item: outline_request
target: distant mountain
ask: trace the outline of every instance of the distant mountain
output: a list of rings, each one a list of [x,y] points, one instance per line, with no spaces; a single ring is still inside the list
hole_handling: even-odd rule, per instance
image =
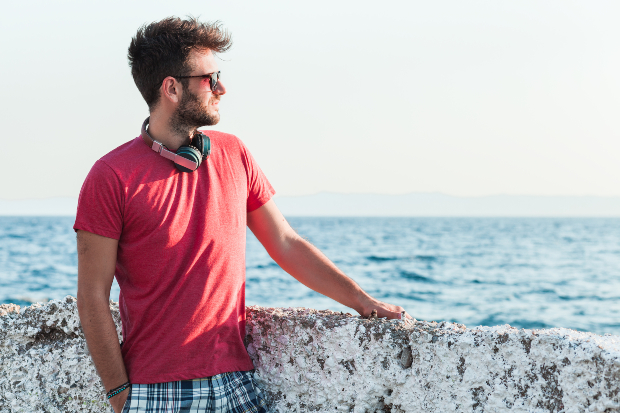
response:
[[[620,217],[620,197],[526,196],[500,195],[477,197],[459,197],[435,193],[416,193],[397,195],[320,193],[319,194],[293,197],[276,197],[275,201],[285,216],[455,216],[475,216],[572,217],[605,217],[609,216]]]
[[[620,217],[620,197],[566,196],[532,196],[498,195],[478,197],[458,197],[436,193],[417,193],[396,195],[319,193],[314,195],[294,196],[276,196],[275,201],[285,216],[459,216],[570,217]],[[77,198],[50,198],[35,200],[0,200],[0,215],[31,216],[74,216],[77,206]]]
[[[38,199],[16,200],[0,200],[0,216],[75,216],[77,208],[77,198],[61,197],[56,198]]]

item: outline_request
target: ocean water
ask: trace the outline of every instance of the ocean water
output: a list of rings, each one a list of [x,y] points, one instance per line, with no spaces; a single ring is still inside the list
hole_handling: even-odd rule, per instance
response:
[[[298,233],[309,240],[374,297],[405,307],[416,319],[459,322],[468,326],[509,324],[519,328],[541,328],[564,327],[604,334],[608,333],[620,335],[620,218],[301,218],[295,217],[288,220]],[[22,305],[77,294],[77,260],[72,217],[0,217],[0,303],[16,303]],[[246,261],[246,299],[248,304],[288,307],[300,306],[354,312],[345,307],[303,286],[276,265],[248,230]],[[117,301],[119,289],[115,282],[110,296]]]

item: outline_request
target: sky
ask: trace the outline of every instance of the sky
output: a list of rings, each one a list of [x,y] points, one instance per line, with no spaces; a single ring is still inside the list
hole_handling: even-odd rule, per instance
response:
[[[396,194],[433,191],[456,196],[478,196],[503,194],[620,196],[620,2],[614,1],[388,1],[246,1],[48,1],[8,2],[0,16],[0,73],[3,93],[0,102],[0,151],[1,199],[29,199],[78,196],[82,182],[96,159],[137,135],[148,110],[132,80],[126,57],[127,46],[140,25],[170,16],[196,16],[204,20],[220,20],[233,36],[234,46],[219,62],[227,92],[220,103],[221,123],[210,128],[236,134],[245,142],[281,197],[322,192]]]

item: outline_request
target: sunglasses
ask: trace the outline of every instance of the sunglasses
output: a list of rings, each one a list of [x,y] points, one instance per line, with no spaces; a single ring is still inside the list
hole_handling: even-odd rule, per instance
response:
[[[178,79],[183,78],[196,78],[209,79],[210,81],[210,88],[213,93],[217,87],[218,83],[221,76],[219,71],[204,75],[184,76],[171,76]]]

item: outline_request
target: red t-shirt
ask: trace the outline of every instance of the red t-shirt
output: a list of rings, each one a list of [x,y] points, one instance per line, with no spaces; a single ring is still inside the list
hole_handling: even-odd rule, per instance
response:
[[[123,338],[122,354],[131,382],[145,384],[200,378],[227,372],[252,370],[253,366],[244,346],[245,326],[245,262],[246,214],[266,203],[276,193],[243,143],[233,135],[212,131],[206,131],[212,142],[212,154],[196,171],[189,173],[178,172],[173,163],[150,149],[139,137],[118,147],[95,163],[81,188],[74,228],[119,240],[115,275],[121,290],[119,301]]]

